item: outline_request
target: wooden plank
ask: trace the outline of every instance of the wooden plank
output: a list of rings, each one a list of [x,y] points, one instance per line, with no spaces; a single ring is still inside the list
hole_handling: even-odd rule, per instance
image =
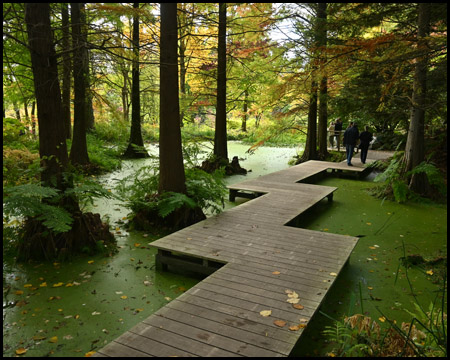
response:
[[[134,349],[126,345],[113,341],[106,346],[99,350],[99,351],[92,355],[92,357],[154,357],[151,354]]]

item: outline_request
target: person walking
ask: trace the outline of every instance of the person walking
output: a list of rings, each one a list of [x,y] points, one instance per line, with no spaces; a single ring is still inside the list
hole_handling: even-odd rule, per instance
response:
[[[340,149],[341,137],[342,125],[342,121],[340,117],[336,119],[335,126],[335,135],[337,144],[338,152]]]
[[[364,165],[366,162],[367,156],[370,143],[373,139],[372,132],[371,134],[368,130],[368,126],[364,126],[364,131],[360,133],[359,137],[360,141],[360,143],[359,147],[361,151],[361,161]]]
[[[334,146],[335,128],[335,123],[336,122],[332,121],[328,129],[329,142],[332,149]]]
[[[343,142],[344,146],[346,147],[347,165],[350,166],[354,166],[351,162],[353,155],[354,148],[358,139],[359,139],[359,133],[357,129],[354,125],[354,122],[350,122],[349,126],[344,133]]]

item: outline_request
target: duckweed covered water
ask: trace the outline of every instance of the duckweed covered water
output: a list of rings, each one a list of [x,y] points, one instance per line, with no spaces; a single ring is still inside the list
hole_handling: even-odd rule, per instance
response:
[[[36,263],[17,265],[4,262],[3,356],[15,356],[17,350],[24,356],[83,356],[102,347],[199,282],[196,278],[155,271],[154,258],[156,251],[147,245],[157,238],[138,231],[126,231],[123,225],[128,211],[119,201],[99,199],[95,203],[95,211],[108,219],[120,247],[119,253],[111,257],[81,257],[65,263]],[[364,312],[376,319],[380,316],[377,307],[387,316],[391,316],[398,321],[409,321],[410,317],[403,309],[413,310],[412,298],[408,284],[402,272],[394,285],[399,259],[403,254],[403,244],[408,254],[420,254],[431,257],[446,253],[447,208],[420,204],[401,205],[387,201],[382,202],[367,194],[365,190],[371,182],[333,178],[323,180],[320,184],[338,187],[332,203],[324,201],[300,219],[299,226],[320,231],[353,235],[363,235],[350,259],[349,265],[344,268],[321,307],[321,311],[337,319],[347,314],[351,297],[359,299],[359,283],[362,289]],[[235,142],[229,142],[229,156],[241,157],[241,166],[251,171],[245,176],[232,176],[225,181],[230,184],[287,168],[287,162],[297,151],[293,148],[258,148],[253,156],[246,153],[248,146]],[[319,312],[311,322],[292,354],[293,356],[324,355],[329,350],[320,331],[332,322]],[[417,270],[411,270],[409,275],[417,291],[418,298],[426,304],[434,298],[435,287],[431,276]],[[125,161],[121,170],[102,177],[98,180],[108,188],[113,188],[117,180],[129,175],[137,168],[154,160]],[[359,312],[361,304],[357,303],[353,312]],[[150,152],[157,155],[157,148],[152,146]],[[237,205],[226,202],[226,209]],[[239,198],[237,204],[246,200]]]

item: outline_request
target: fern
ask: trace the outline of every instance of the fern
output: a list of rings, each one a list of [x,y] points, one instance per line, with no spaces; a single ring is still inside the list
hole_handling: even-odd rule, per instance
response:
[[[446,195],[446,188],[445,183],[441,174],[438,168],[433,164],[424,161],[421,163],[412,170],[407,173],[406,172],[406,176],[410,176],[414,174],[424,173],[427,177],[430,184],[436,188],[441,194]]]
[[[194,201],[186,195],[181,193],[171,192],[165,192],[162,197],[158,204],[158,212],[161,217],[165,217],[177,209],[183,206],[187,206],[194,209],[197,205],[195,201]]]

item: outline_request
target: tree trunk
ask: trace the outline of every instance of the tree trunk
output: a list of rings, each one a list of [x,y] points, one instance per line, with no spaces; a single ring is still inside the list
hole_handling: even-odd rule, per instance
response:
[[[124,157],[131,158],[144,158],[149,156],[144,146],[141,129],[140,95],[139,61],[139,17],[137,13],[134,13],[133,20],[133,53],[132,76],[132,114],[130,136],[129,144],[124,154]],[[133,8],[137,11],[139,8],[139,3],[133,3]]]
[[[85,165],[89,164],[89,159],[87,150],[86,133],[87,120],[86,95],[86,76],[85,71],[86,67],[84,63],[86,61],[84,48],[86,44],[83,38],[81,26],[81,13],[84,8],[84,4],[80,3],[71,3],[72,34],[74,51],[73,60],[74,86],[74,118],[73,139],[70,154],[70,160],[75,165]]]
[[[327,3],[318,3],[318,8],[317,15],[318,19],[317,39],[320,55],[320,68],[321,78],[319,90],[319,112],[318,131],[319,157],[324,160],[328,154],[327,147],[327,138],[328,140],[327,131],[328,116],[327,109],[328,96],[327,89],[327,82],[326,69],[324,68],[326,61],[326,53],[325,49],[327,44],[327,29],[326,25],[327,19],[327,15],[326,11],[327,7]]]
[[[61,3],[62,29],[63,36],[62,37],[62,47],[63,53],[62,57],[63,69],[62,92],[62,114],[63,122],[65,126],[65,133],[66,139],[71,139],[72,132],[71,127],[70,99],[71,83],[71,61],[69,52],[70,46],[69,16],[68,7],[68,3]]]
[[[316,138],[317,130],[317,83],[314,79],[311,84],[311,90],[309,107],[308,112],[307,137],[304,151],[301,157],[299,162],[304,162],[310,160],[317,160],[317,142]]]
[[[159,151],[160,165],[159,193],[167,191],[182,193],[186,193],[184,166],[183,162],[181,142],[181,133],[179,119],[178,67],[177,46],[177,7],[176,3],[161,3],[161,28],[160,51],[160,143]]]
[[[411,117],[405,152],[405,172],[409,171],[413,169],[423,161],[425,156],[424,131],[427,79],[427,71],[428,63],[426,54],[427,52],[427,42],[426,37],[430,31],[430,13],[429,9],[430,5],[427,3],[419,3],[418,8],[418,49],[419,55],[416,60],[415,68],[411,110]],[[429,184],[425,173],[419,173],[412,176],[409,183],[409,188],[413,191],[426,196],[429,192]]]
[[[217,94],[216,117],[214,147],[214,155],[220,159],[228,160],[227,146],[226,101],[226,3],[219,3],[219,20],[218,43],[218,56],[217,79]]]
[[[44,186],[54,186],[63,191],[65,187],[62,173],[68,162],[67,149],[65,138],[64,124],[61,120],[61,97],[57,67],[57,60],[54,48],[52,30],[50,24],[50,8],[49,3],[27,3],[25,14],[31,58],[37,107],[39,130],[39,151],[42,165],[44,169],[40,176]]]
[[[242,124],[241,128],[242,132],[246,132],[247,130],[247,122],[248,112],[247,114],[248,108],[248,90],[245,90],[244,92],[244,96],[243,113]]]

